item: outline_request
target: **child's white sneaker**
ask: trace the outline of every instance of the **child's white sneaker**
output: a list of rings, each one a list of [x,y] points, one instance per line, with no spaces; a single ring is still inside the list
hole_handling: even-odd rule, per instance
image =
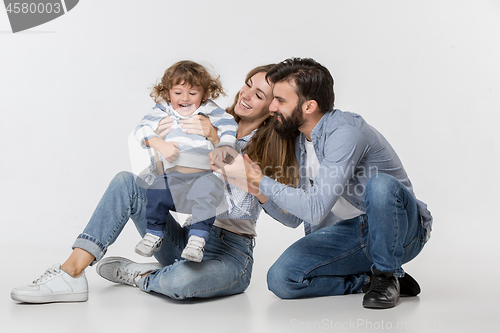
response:
[[[140,255],[147,257],[151,257],[154,253],[160,250],[162,243],[162,238],[149,233],[146,233],[143,239],[137,244],[134,251]]]
[[[54,264],[51,268],[47,269],[45,273],[39,278],[26,286],[13,289],[11,293],[11,298],[16,301],[31,303],[69,302],[83,302],[88,300],[88,282],[83,271],[76,279],[60,268],[61,264]]]
[[[206,243],[204,238],[196,236],[195,237],[194,235],[189,237],[188,242],[186,246],[181,255],[182,258],[195,262],[201,262],[204,255],[204,251],[205,245]]]

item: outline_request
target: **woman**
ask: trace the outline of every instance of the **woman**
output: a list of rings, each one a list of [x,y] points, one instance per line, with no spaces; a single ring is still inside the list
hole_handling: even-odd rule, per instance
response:
[[[203,298],[236,294],[244,291],[249,286],[253,262],[253,238],[255,234],[255,222],[261,210],[260,204],[255,197],[228,184],[231,195],[228,199],[231,205],[229,211],[217,217],[206,247],[203,261],[199,263],[181,260],[180,255],[186,244],[189,227],[181,227],[173,217],[169,217],[161,250],[154,254],[159,263],[145,264],[135,263],[125,258],[113,257],[102,260],[109,246],[113,244],[129,219],[133,220],[142,237],[145,233],[146,221],[145,217],[147,184],[141,179],[128,172],[121,172],[112,180],[92,216],[83,233],[78,236],[70,256],[61,266],[55,265],[47,270],[41,277],[27,286],[14,289],[11,294],[12,299],[23,302],[36,303],[85,301],[89,298],[84,269],[97,262],[97,273],[112,282],[128,284],[147,292],[153,291],[177,299],[196,297]],[[265,75],[273,65],[256,67],[247,76],[245,84],[235,98],[234,104],[227,111],[233,115],[238,123],[237,147],[244,151],[265,170],[267,175],[274,176],[276,170],[284,170],[295,164],[292,143],[279,140],[273,130],[273,122],[269,115],[268,108],[273,98],[272,88],[265,79]],[[216,145],[218,139],[216,131],[204,117],[199,116],[197,120],[187,120],[183,125],[193,133],[202,134]],[[294,183],[295,175],[284,175],[280,172],[277,180],[286,184]],[[163,136],[170,128],[169,120],[165,118],[156,132]]]

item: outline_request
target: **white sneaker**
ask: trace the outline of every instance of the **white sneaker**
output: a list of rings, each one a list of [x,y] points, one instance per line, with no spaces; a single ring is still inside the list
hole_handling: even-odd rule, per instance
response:
[[[206,243],[204,238],[192,235],[194,236],[189,236],[188,243],[183,251],[181,255],[182,258],[195,262],[201,262],[204,255],[204,253],[205,243]]]
[[[39,278],[26,286],[13,289],[11,293],[11,298],[16,301],[31,303],[69,302],[83,302],[88,300],[88,283],[83,271],[80,276],[75,278],[60,268],[61,264],[54,264],[51,268],[47,269],[45,273]]]
[[[126,284],[135,287],[139,287],[137,281],[145,274],[164,267],[159,263],[135,263],[134,261],[121,257],[110,257],[104,259],[97,263],[96,270],[98,275],[112,282]]]
[[[162,243],[162,238],[149,233],[146,233],[143,239],[137,244],[134,251],[140,255],[147,257],[151,257],[154,253],[160,250]]]

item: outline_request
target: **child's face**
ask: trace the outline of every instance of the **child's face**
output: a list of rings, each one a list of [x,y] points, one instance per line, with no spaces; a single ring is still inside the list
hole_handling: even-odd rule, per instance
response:
[[[186,117],[192,115],[199,107],[203,99],[205,93],[203,88],[200,86],[191,86],[187,84],[179,84],[172,87],[169,91],[169,97],[173,108],[181,115]]]

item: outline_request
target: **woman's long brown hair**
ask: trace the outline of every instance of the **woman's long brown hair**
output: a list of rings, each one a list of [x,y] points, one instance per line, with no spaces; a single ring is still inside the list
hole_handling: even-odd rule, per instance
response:
[[[296,186],[299,178],[298,168],[295,157],[294,146],[294,138],[286,140],[281,139],[275,131],[274,126],[276,119],[270,116],[261,124],[244,150],[244,151],[254,162],[258,163],[265,175],[285,185]],[[248,73],[245,82],[258,73],[262,72],[267,73],[275,64],[260,66],[255,68]],[[225,110],[235,118],[236,122],[240,122],[240,117],[233,111],[239,99],[239,92],[235,97],[233,105]]]

